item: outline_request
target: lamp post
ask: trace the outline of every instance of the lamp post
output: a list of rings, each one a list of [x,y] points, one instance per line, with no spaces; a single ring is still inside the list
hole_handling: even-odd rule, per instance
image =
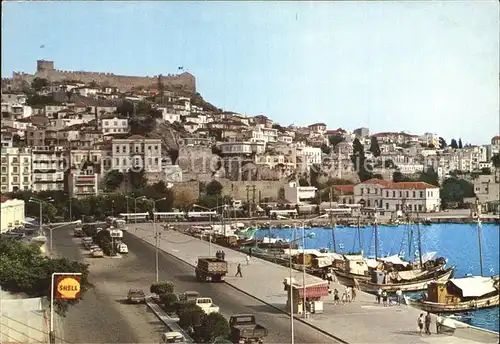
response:
[[[43,233],[43,204],[50,202],[54,201],[53,200],[52,198],[48,198],[44,200],[39,199],[34,197],[30,197],[29,202],[38,203],[39,205],[39,212],[40,216],[39,221],[39,234],[42,235]],[[50,241],[49,245],[50,249],[50,257],[52,257],[52,229],[50,229]]]
[[[134,223],[137,224],[137,215],[136,217],[137,211],[137,200],[147,199],[146,198],[145,196],[135,197],[136,198],[132,197],[126,196],[127,199],[132,199],[134,202]]]
[[[159,234],[157,231],[156,223],[155,219],[156,205],[157,202],[162,201],[166,199],[166,197],[161,198],[156,200],[153,200],[153,220],[152,218],[154,231],[155,239],[155,264],[156,282],[160,281],[159,280],[159,247],[158,249],[159,243],[159,238],[161,235],[161,231]]]
[[[226,205],[217,206],[213,208],[209,208],[195,204],[193,204],[193,207],[195,207],[206,210],[210,212],[214,210],[216,210],[220,208],[224,208],[228,206]],[[209,237],[209,256],[211,256],[212,248],[212,236],[210,232]],[[209,219],[210,227],[212,227],[212,218],[210,213],[209,215]],[[225,232],[225,227],[224,230]]]
[[[291,248],[289,248],[289,283],[290,305],[290,316],[291,338],[291,344],[294,344],[294,319],[293,298],[293,293],[292,280],[293,276],[292,259]],[[315,233],[310,233],[306,236],[312,238],[315,236]],[[291,243],[297,241],[305,239],[303,238],[298,238],[291,241],[290,240]],[[305,285],[304,287],[304,295],[305,293]],[[305,308],[305,303],[304,306]]]

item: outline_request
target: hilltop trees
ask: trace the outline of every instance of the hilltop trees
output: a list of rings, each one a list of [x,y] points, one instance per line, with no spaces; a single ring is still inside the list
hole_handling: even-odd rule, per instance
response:
[[[443,137],[439,137],[439,148],[442,149],[446,148],[447,147],[447,143],[445,139]]]
[[[451,140],[450,147],[454,149],[458,149],[459,148],[458,145],[457,141],[454,138]]]
[[[458,144],[458,148],[461,149],[463,148],[463,146],[461,138],[459,138]]]
[[[353,163],[356,170],[361,181],[365,181],[374,177],[370,170],[368,169],[372,167],[367,165],[364,149],[363,145],[360,142],[358,138],[355,138],[353,145],[353,153],[351,156],[351,160]]]

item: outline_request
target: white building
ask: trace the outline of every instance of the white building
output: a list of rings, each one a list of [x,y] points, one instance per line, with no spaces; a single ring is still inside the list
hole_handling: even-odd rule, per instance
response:
[[[152,172],[161,172],[162,147],[162,143],[161,139],[152,139],[146,138],[140,135],[133,135],[125,139],[112,139],[112,150],[111,154],[112,158],[112,169],[118,170],[124,173],[131,169],[138,171],[142,169],[145,173]]]
[[[220,148],[223,155],[242,155],[261,154],[265,152],[265,144],[256,142],[224,142],[218,144],[219,148]]]
[[[401,210],[405,210],[413,212],[435,212],[440,210],[440,191],[438,187],[422,182],[401,182],[397,183],[379,179],[371,179],[354,186],[354,199],[355,203],[364,204],[365,207],[378,208],[382,210],[393,212]]]
[[[52,190],[64,190],[64,182],[65,160],[63,147],[51,146],[33,146],[32,151],[33,186],[33,190],[37,192],[39,191]]]
[[[308,166],[315,164],[321,164],[322,160],[322,153],[321,148],[315,147],[311,147],[307,146],[302,148],[302,152],[304,159]]]
[[[0,229],[0,233],[3,233],[9,230],[14,228],[23,226],[25,218],[25,204],[24,200],[14,199],[8,199],[7,197],[1,196],[1,209],[0,220],[1,224]]]
[[[284,185],[284,196],[285,200],[293,204],[301,204],[305,201],[310,200],[316,197],[317,188],[312,186],[301,186],[296,182],[291,182]]]
[[[475,194],[478,199],[479,203],[484,204],[491,202],[499,201],[500,189],[500,177],[499,172],[491,175],[480,175],[473,181],[474,189]]]
[[[28,190],[32,189],[32,154],[30,148],[24,148],[4,147],[1,152],[1,192],[14,192],[22,190]]]
[[[256,142],[273,143],[278,141],[278,133],[277,129],[269,128],[267,128],[262,125],[261,125],[256,129],[251,131],[251,138],[250,138],[252,142]]]
[[[181,121],[181,118],[179,112],[171,108],[161,107],[157,108],[158,111],[161,111],[163,120],[170,123],[179,122]]]
[[[165,174],[165,181],[171,183],[177,183],[182,182],[183,173],[182,168],[178,165],[165,165],[163,167]]]
[[[130,130],[129,124],[127,118],[118,116],[109,116],[103,117],[100,121],[100,127],[102,134],[106,135],[111,134],[127,134]]]

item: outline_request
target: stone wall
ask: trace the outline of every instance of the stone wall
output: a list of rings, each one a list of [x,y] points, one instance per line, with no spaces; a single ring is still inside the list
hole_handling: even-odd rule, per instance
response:
[[[172,188],[173,193],[176,200],[186,201],[187,204],[191,201],[195,202],[199,197],[199,181],[189,181],[187,182],[175,183]]]
[[[85,83],[95,82],[103,86],[112,86],[117,87],[121,90],[129,90],[133,88],[142,86],[147,87],[153,87],[157,85],[159,76],[148,77],[116,75],[111,73],[86,72],[80,71],[69,71],[59,70],[51,68],[51,61],[45,61],[42,69],[39,65],[36,74],[16,73],[13,74],[13,80],[16,88],[21,88],[24,83],[31,83],[35,77],[44,78],[52,82],[57,82],[67,80],[73,80]],[[162,83],[167,87],[179,88],[186,91],[192,92],[196,92],[196,80],[194,76],[186,72],[178,75],[169,74],[165,76],[161,76]]]
[[[247,191],[246,187],[249,186],[249,197],[251,201],[253,196],[252,191],[254,185],[255,187],[255,203],[259,202],[259,197],[260,199],[269,198],[275,200],[280,199],[281,190],[284,186],[284,182],[274,181],[231,181],[223,179],[218,180],[223,186],[222,194],[231,196],[234,199],[242,200],[246,202],[247,198]]]

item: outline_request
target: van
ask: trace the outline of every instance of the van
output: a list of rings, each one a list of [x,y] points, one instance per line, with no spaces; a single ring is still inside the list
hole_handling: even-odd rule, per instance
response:
[[[160,344],[175,343],[186,343],[184,336],[179,332],[165,332],[167,333],[163,333],[160,340]]]

